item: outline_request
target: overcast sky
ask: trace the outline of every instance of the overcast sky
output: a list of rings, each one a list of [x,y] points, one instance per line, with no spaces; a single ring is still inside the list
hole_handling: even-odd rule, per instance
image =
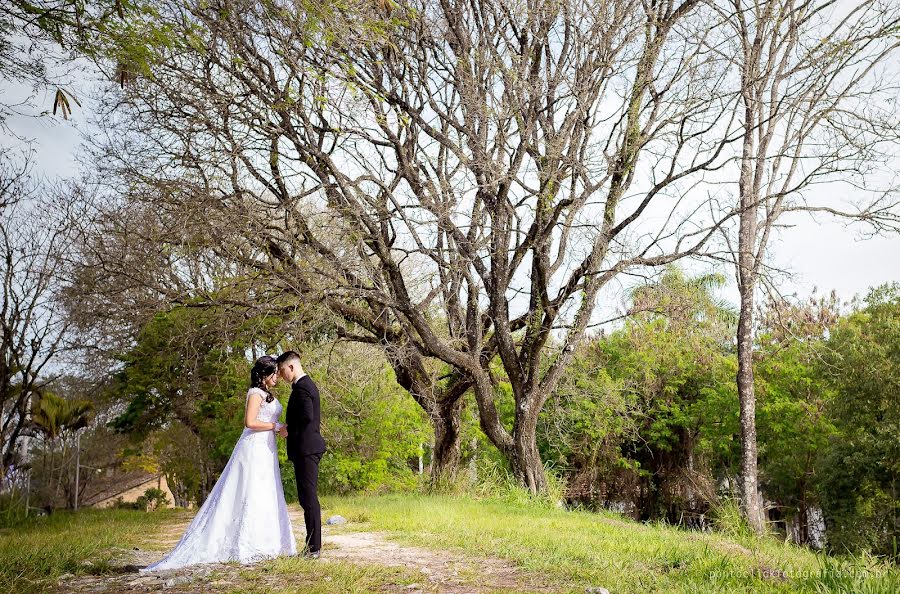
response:
[[[856,294],[864,295],[869,288],[889,281],[900,281],[900,234],[869,239],[862,237],[863,227],[848,226],[829,217],[797,216],[783,219],[794,226],[781,232],[770,249],[771,261],[776,267],[790,271],[790,276],[780,280],[778,285],[783,294],[805,297],[816,287],[822,292],[836,290],[841,299],[849,299]],[[78,166],[76,158],[83,134],[90,132],[91,104],[83,100],[83,108],[76,107],[72,119],[67,121],[47,115],[34,117],[12,116],[6,122],[16,135],[33,139],[35,171],[51,178],[76,175]],[[35,113],[52,108],[52,95],[40,93],[34,98],[37,108]],[[4,101],[23,94],[25,90],[8,86],[4,90]],[[22,145],[13,135],[4,132],[1,142],[6,147]],[[84,99],[89,94],[86,88],[75,87],[74,91]],[[735,302],[733,282],[725,297]]]

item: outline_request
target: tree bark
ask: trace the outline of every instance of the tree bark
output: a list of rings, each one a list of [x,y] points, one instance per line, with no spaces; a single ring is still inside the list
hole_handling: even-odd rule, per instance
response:
[[[765,239],[759,238],[760,182],[760,155],[764,150],[758,141],[759,103],[755,88],[752,83],[754,72],[750,59],[751,66],[747,66],[742,73],[743,84],[741,94],[744,111],[744,133],[743,137],[740,174],[738,183],[740,214],[739,218],[737,263],[737,281],[740,298],[740,310],[736,335],[738,366],[736,381],[739,400],[739,414],[741,449],[741,498],[744,514],[751,528],[758,534],[762,534],[764,525],[758,485],[757,436],[755,418],[755,399],[753,361],[753,319],[754,295],[763,247],[757,251],[757,241],[763,243]],[[758,38],[753,47],[758,50],[762,38]]]
[[[432,417],[432,424],[434,432],[434,446],[432,454],[431,473],[432,484],[442,479],[455,477],[459,469],[461,457],[461,441],[460,437],[461,423],[461,412],[463,408],[463,401],[461,398],[453,402],[438,404],[435,408],[437,414]]]
[[[801,496],[798,508],[798,534],[797,538],[798,542],[795,544],[804,545],[809,544],[809,518],[806,491],[806,486],[805,484],[801,486]]]
[[[512,465],[513,472],[518,481],[533,494],[547,493],[547,480],[541,457],[537,447],[534,432],[521,432],[515,436],[515,448],[513,453],[509,458]]]
[[[738,324],[737,337],[738,364],[737,383],[740,411],[741,447],[741,496],[746,517],[752,529],[758,533],[763,533],[764,527],[762,504],[758,488],[757,443],[757,436],[755,420],[755,403],[754,376],[752,363],[753,349],[752,323],[753,319],[753,292],[751,288],[742,292],[741,299],[741,311]]]
[[[421,357],[410,349],[395,346],[386,350],[386,355],[395,373],[398,385],[405,389],[429,416],[434,434],[434,446],[432,454],[431,480],[434,485],[441,480],[455,477],[458,470],[461,458],[460,432],[461,428],[461,413],[464,403],[462,397],[471,385],[471,381],[456,373],[448,380],[448,384],[442,387],[437,385],[436,379],[427,371]]]
[[[752,135],[745,136],[741,177],[739,183],[742,210],[739,225],[738,250],[738,285],[740,296],[740,311],[736,336],[738,365],[736,380],[739,402],[739,415],[741,447],[741,498],[744,514],[753,531],[761,535],[764,528],[761,501],[758,486],[758,454],[755,415],[755,398],[753,360],[753,311],[758,265],[755,248],[758,228],[757,217],[757,194],[754,190],[751,169],[751,157],[754,145]],[[752,111],[747,109],[748,122],[754,122]]]
[[[547,492],[547,480],[543,462],[536,444],[536,431],[538,418],[541,407],[532,405],[534,398],[523,399],[518,404],[511,448],[506,453],[514,475],[521,485],[526,488],[533,494],[542,494]]]

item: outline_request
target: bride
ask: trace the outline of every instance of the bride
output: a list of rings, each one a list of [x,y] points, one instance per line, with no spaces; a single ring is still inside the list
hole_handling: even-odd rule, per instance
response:
[[[294,555],[298,552],[286,506],[280,475],[275,435],[284,426],[278,422],[283,407],[268,390],[277,383],[278,369],[275,357],[265,356],[256,361],[251,371],[251,378],[245,406],[245,427],[221,476],[175,548],[164,558],[140,571],[168,570],[192,564],[235,561],[247,563],[282,555]]]

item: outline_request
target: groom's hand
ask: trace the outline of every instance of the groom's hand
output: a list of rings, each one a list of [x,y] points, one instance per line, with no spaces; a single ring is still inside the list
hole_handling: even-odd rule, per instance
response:
[[[286,438],[288,434],[287,427],[287,425],[283,425],[279,431],[278,430],[278,435],[283,438]]]

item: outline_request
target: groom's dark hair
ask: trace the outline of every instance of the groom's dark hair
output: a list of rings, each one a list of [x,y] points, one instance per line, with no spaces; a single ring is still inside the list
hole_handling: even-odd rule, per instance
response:
[[[298,353],[294,351],[287,351],[278,356],[276,361],[279,367],[287,363],[295,361],[300,362],[300,357]]]

